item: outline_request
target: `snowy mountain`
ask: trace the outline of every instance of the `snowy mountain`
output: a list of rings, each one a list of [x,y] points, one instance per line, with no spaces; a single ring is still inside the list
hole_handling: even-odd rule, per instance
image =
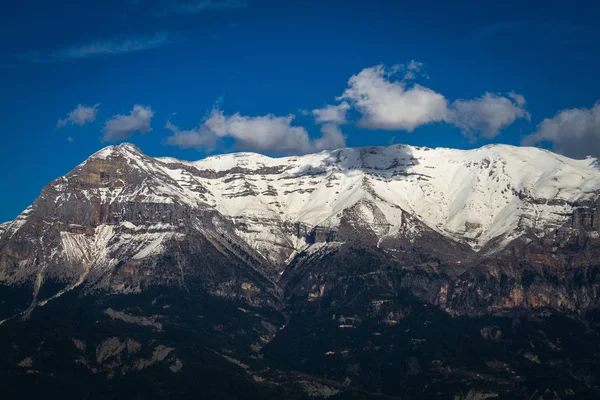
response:
[[[206,391],[215,379],[224,381],[214,395],[246,393],[227,383],[231,380],[271,398],[308,398],[358,390],[358,397],[412,393],[413,398],[452,397],[478,388],[474,396],[509,392],[511,398],[532,397],[531,387],[548,385],[596,396],[596,364],[600,350],[600,246],[600,172],[595,159],[573,160],[541,149],[495,145],[467,151],[403,146],[352,148],[277,159],[250,153],[220,155],[193,162],[147,156],[130,143],[103,148],[70,172],[45,187],[37,200],[14,220],[0,225],[0,344],[2,377],[25,379],[37,373],[59,387],[54,375],[95,378],[94,388],[110,388],[110,396],[123,397],[127,385],[141,378],[183,388],[192,381]],[[554,367],[533,373],[528,369],[545,362]],[[475,349],[485,355],[475,362],[466,356]],[[426,393],[412,383],[415,377],[426,382]],[[213,365],[221,365],[215,377]]]
[[[570,221],[580,205],[597,200],[600,189],[600,172],[594,159],[574,160],[537,148],[492,145],[473,150],[434,149],[401,145],[385,147],[351,148],[293,157],[273,158],[251,153],[239,153],[214,156],[195,162],[148,157],[130,143],[103,148],[65,176],[50,183],[35,202],[13,221],[2,225],[0,241],[4,256],[0,277],[5,282],[41,282],[49,278],[70,281],[57,296],[82,284],[89,288],[109,287],[119,292],[140,291],[149,279],[159,279],[150,272],[115,279],[117,266],[124,262],[145,264],[171,251],[176,246],[199,235],[212,244],[255,264],[255,269],[269,281],[276,281],[297,254],[318,251],[356,240],[360,246],[373,245],[390,254],[409,244],[428,247],[430,255],[462,259],[498,253],[513,241],[523,236],[542,238]],[[170,271],[167,281],[183,280],[181,272]],[[14,249],[32,246],[36,242],[36,250],[21,254]]]
[[[105,147],[66,176],[54,181],[40,197],[53,201],[56,211],[68,205],[71,198],[107,206],[131,202],[147,204],[177,204],[194,209],[212,208],[236,224],[235,234],[270,262],[279,266],[284,265],[295,252],[303,250],[308,244],[306,234],[316,228],[336,230],[345,215],[352,211],[354,221],[364,223],[380,240],[402,231],[418,234],[419,226],[413,226],[403,217],[408,215],[430,229],[458,242],[464,242],[478,252],[495,238],[495,245],[485,251],[497,251],[530,228],[541,234],[562,225],[568,219],[576,203],[595,198],[600,190],[600,172],[593,159],[573,160],[542,149],[493,145],[469,151],[412,147],[403,145],[336,150],[303,156],[276,158],[250,153],[225,154],[191,162],[167,158],[148,158],[131,144]],[[136,255],[139,259],[158,251],[162,242],[176,237],[174,225],[151,226],[146,245]],[[128,176],[135,175],[134,182],[123,180],[118,169],[110,170],[116,159],[130,169]],[[83,185],[77,181],[91,166],[99,171],[93,182]],[[12,235],[27,219],[28,209],[5,229]],[[135,232],[143,228],[123,218],[117,219],[120,227]],[[61,249],[73,258],[75,249],[66,238]],[[88,224],[86,230],[98,228]]]
[[[281,269],[298,252],[310,246],[310,233],[319,230],[337,231],[344,216],[351,214],[352,222],[367,227],[380,241],[401,233],[411,239],[425,227],[459,243],[466,243],[475,250],[498,251],[528,230],[541,235],[566,223],[577,203],[595,199],[600,190],[600,172],[594,159],[574,160],[541,149],[492,144],[475,150],[433,149],[400,145],[385,147],[351,148],[293,157],[273,158],[251,153],[238,153],[215,156],[195,162],[145,156],[132,144],[107,147],[96,153],[70,173],[49,184],[35,204],[13,221],[2,225],[3,240],[13,237],[44,204],[44,212],[63,214],[76,200],[78,208],[94,206],[111,210],[112,215],[87,215],[83,221],[53,219],[44,223],[68,224],[61,234],[61,245],[55,251],[72,260],[82,259],[93,253],[97,259],[116,230],[127,232],[139,242],[132,258],[141,259],[162,251],[164,242],[178,238],[177,221],[132,221],[122,208],[118,216],[111,205],[134,203],[162,207],[170,203],[194,210],[214,210],[234,224],[234,233],[268,262]],[[495,245],[485,248],[491,240]]]
[[[398,232],[402,224],[402,213],[407,213],[423,222],[428,227],[457,241],[463,241],[478,250],[491,240],[502,236],[504,244],[518,236],[527,228],[545,229],[559,227],[576,202],[593,198],[600,189],[600,172],[593,159],[573,160],[541,149],[493,145],[474,150],[433,149],[399,145],[382,148],[373,147],[330,151],[299,157],[275,158],[249,153],[221,155],[190,163],[169,159],[156,159],[162,164],[161,169],[178,183],[188,199],[199,198],[188,191],[202,188],[205,197],[200,199],[224,215],[268,226],[268,221],[303,224],[311,228],[338,226],[345,211],[358,205],[358,218],[367,223],[379,238]],[[262,249],[261,241],[271,243],[281,237],[261,230],[262,235],[243,235],[256,249]],[[292,243],[295,250],[304,243]]]

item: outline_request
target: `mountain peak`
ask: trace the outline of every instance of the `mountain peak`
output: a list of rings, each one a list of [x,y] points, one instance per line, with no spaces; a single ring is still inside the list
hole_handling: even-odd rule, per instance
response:
[[[90,158],[103,159],[107,158],[122,155],[120,156],[133,154],[140,155],[144,155],[142,151],[136,146],[130,143],[122,143],[118,145],[112,145],[105,147],[93,154]]]
[[[183,204],[194,209],[210,209],[234,221],[256,224],[247,239],[250,246],[266,253],[277,247],[298,250],[302,245],[295,236],[277,232],[279,225],[301,224],[309,229],[320,227],[336,230],[350,214],[372,227],[380,239],[397,233],[409,214],[437,233],[480,249],[493,239],[512,240],[530,228],[560,226],[575,204],[592,199],[600,192],[600,172],[592,160],[573,160],[542,149],[494,145],[471,150],[419,147],[399,144],[383,147],[359,147],[277,158],[249,152],[217,155],[193,162],[145,156],[135,145],[124,143],[99,150],[65,178],[57,180],[48,196],[58,208],[62,200],[74,196],[115,208],[119,204]]]

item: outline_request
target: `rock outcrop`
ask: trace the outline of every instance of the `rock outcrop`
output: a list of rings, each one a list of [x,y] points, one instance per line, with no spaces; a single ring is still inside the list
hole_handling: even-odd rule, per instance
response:
[[[52,382],[58,371],[70,377],[86,373],[112,380],[104,396],[128,393],[126,377],[142,376],[172,388],[174,380],[200,373],[213,377],[209,363],[250,392],[270,397],[335,396],[353,392],[359,396],[405,395],[409,398],[491,398],[495,396],[562,398],[572,394],[597,395],[600,376],[592,371],[600,358],[600,172],[593,160],[572,160],[540,149],[492,146],[470,151],[399,146],[339,150],[304,156],[275,159],[248,153],[222,155],[195,162],[149,157],[130,144],[104,148],[69,173],[46,186],[37,200],[13,221],[0,226],[0,351],[7,355],[0,365],[8,378],[37,375]],[[466,356],[471,345],[481,353],[480,358]],[[233,393],[226,384],[212,394]],[[414,391],[415,379],[426,391]]]

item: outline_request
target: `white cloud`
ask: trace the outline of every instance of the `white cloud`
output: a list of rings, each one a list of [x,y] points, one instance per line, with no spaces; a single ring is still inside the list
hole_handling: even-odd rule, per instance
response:
[[[311,140],[305,128],[292,125],[294,115],[282,116],[269,115],[255,117],[243,116],[238,113],[227,117],[220,109],[214,109],[200,127],[192,130],[182,131],[169,122],[166,127],[172,131],[173,135],[166,140],[168,144],[186,148],[193,148],[206,151],[211,151],[219,141],[225,138],[232,138],[235,142],[235,147],[242,150],[291,154],[306,153],[313,151],[345,146],[345,138],[338,129],[334,129],[328,125],[323,127],[321,138]]]
[[[424,65],[422,62],[414,61],[416,60],[411,60],[407,66],[405,67],[406,71],[404,75],[404,79],[405,81],[412,80],[416,79],[418,75],[422,75],[426,77],[429,77],[421,71]]]
[[[110,142],[124,140],[130,138],[136,132],[146,133],[152,131],[150,123],[154,113],[151,108],[140,105],[135,105],[129,115],[116,115],[106,122],[103,130],[104,132],[104,140]]]
[[[318,138],[313,141],[313,148],[318,151],[323,150],[328,150],[342,148],[346,146],[346,136],[342,132],[338,124],[332,123],[325,123],[321,128],[322,137]]]
[[[596,157],[600,157],[600,100],[591,109],[583,108],[577,108],[564,110],[559,112],[552,118],[544,119],[538,126],[536,132],[523,138],[522,145],[536,145],[544,142],[548,142],[552,144],[554,150],[574,158],[582,158],[588,155]]]
[[[327,105],[323,108],[317,109],[312,110],[312,113],[317,123],[325,123],[329,122],[337,124],[346,124],[346,112],[350,109],[350,105],[346,102],[343,102],[338,105]]]
[[[165,142],[171,145],[208,151],[213,150],[223,139],[230,138],[238,149],[263,152],[286,153],[300,153],[345,147],[346,139],[339,126],[348,123],[347,114],[351,108],[362,115],[358,125],[371,129],[412,131],[422,125],[439,122],[456,125],[467,136],[474,140],[480,137],[493,138],[504,128],[519,118],[529,118],[529,114],[525,109],[525,98],[514,92],[503,95],[486,93],[478,99],[458,100],[451,104],[443,95],[423,86],[410,82],[418,76],[426,76],[423,72],[423,63],[411,59],[409,65],[395,65],[390,68],[380,65],[364,69],[349,79],[348,86],[342,95],[336,99],[339,103],[310,111],[298,110],[303,115],[312,114],[317,124],[321,124],[321,138],[311,138],[304,127],[293,125],[294,115],[278,116],[271,114],[253,117],[236,114],[227,116],[216,106],[200,126],[191,130],[181,130],[168,122],[166,127],[174,133]],[[394,79],[394,75],[400,75],[400,79]]]
[[[279,117],[271,114],[254,117],[242,116],[238,113],[231,116],[225,116],[221,110],[214,109],[202,127],[218,138],[231,137],[235,139],[237,147],[248,150],[257,151],[276,151],[285,153],[292,152],[305,152],[310,151],[310,143],[307,131],[302,127],[292,126],[293,115]]]
[[[170,145],[182,148],[191,148],[200,150],[213,151],[217,143],[217,138],[209,132],[200,128],[183,131],[169,121],[166,122],[165,128],[172,131],[173,135],[167,138],[166,143]]]
[[[48,52],[33,52],[19,55],[17,58],[21,61],[35,63],[51,63],[64,61],[125,54],[156,48],[168,45],[176,41],[169,33],[164,32],[160,32],[149,36],[133,36],[109,39],[109,40],[94,41],[82,44],[67,47]]]
[[[67,124],[78,125],[82,126],[86,123],[95,121],[99,105],[99,104],[92,106],[86,106],[79,104],[74,110],[67,114],[67,117],[63,119],[59,119],[56,126],[57,129],[66,126]]]
[[[513,92],[509,93],[507,97],[494,94],[488,92],[479,98],[468,100],[458,100],[454,101],[449,111],[447,121],[461,129],[462,133],[473,141],[480,137],[491,139],[497,136],[501,130],[510,125],[517,119],[524,118],[529,120],[530,116],[524,107],[525,101],[524,97]]]
[[[456,100],[451,105],[443,95],[423,86],[408,82],[416,79],[417,75],[426,76],[422,71],[423,63],[411,59],[409,65],[395,65],[390,68],[380,65],[364,69],[359,73],[351,77],[348,83],[348,87],[338,100],[345,100],[362,115],[359,125],[369,129],[400,130],[411,132],[419,126],[437,122],[445,122],[459,127],[464,135],[475,141],[480,137],[492,138],[498,135],[500,131],[521,117],[529,120],[530,115],[525,109],[525,97],[512,91],[505,96],[486,93],[478,99]],[[393,77],[404,71],[402,80],[394,80]]]
[[[417,84],[409,87],[405,81],[393,81],[389,78],[398,71],[398,67],[388,70],[382,64],[374,67],[364,69],[359,73],[351,77],[348,83],[349,86],[338,100],[347,100],[363,115],[359,124],[369,129],[402,130],[413,131],[416,127],[426,124],[446,120],[448,111],[448,103],[444,96],[432,90]]]
[[[513,91],[512,91],[507,94],[511,99],[513,99],[518,106],[522,107],[526,104],[526,100],[524,96],[518,94]]]

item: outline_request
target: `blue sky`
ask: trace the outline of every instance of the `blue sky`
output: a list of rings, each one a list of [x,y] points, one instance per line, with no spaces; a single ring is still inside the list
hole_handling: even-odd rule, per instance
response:
[[[218,153],[236,151],[257,151],[271,155],[302,153],[341,146],[387,145],[393,143],[468,148],[494,143],[538,145],[575,157],[600,156],[600,92],[597,8],[592,1],[455,1],[346,1],[170,0],[83,1],[32,1],[4,4],[0,19],[0,117],[3,122],[0,152],[2,195],[0,221],[10,220],[31,203],[49,181],[68,172],[92,153],[109,144],[130,141],[152,156],[170,156],[192,160]]]

